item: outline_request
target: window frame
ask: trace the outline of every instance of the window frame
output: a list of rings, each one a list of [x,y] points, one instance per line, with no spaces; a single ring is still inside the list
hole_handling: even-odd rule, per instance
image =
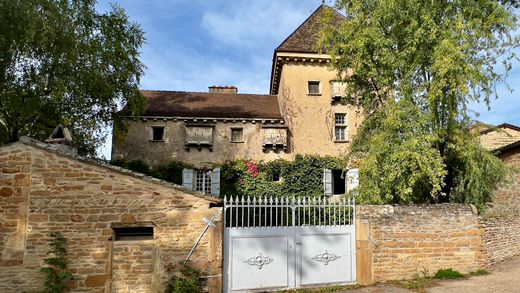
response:
[[[116,222],[112,222],[111,226],[113,233],[113,241],[139,241],[154,240],[155,234],[155,224],[152,222],[136,222],[126,223]],[[135,230],[133,234],[131,230]]]
[[[271,175],[271,182],[278,183],[284,182],[283,181],[283,179],[281,175],[281,172],[277,171],[273,171]],[[275,176],[279,177],[278,178],[276,181]]]
[[[312,96],[321,96],[322,94],[322,84],[320,80],[308,80],[307,83],[307,95]],[[311,83],[317,83],[318,85],[318,93],[311,93],[310,91],[310,87]]]
[[[347,113],[339,112],[335,113],[334,114],[334,141],[340,143],[348,142],[348,117]],[[343,139],[338,139],[337,130],[342,128],[344,137]],[[344,123],[338,123],[337,120],[338,115],[343,115],[344,119]]]
[[[150,126],[150,130],[149,141],[152,142],[163,142],[166,140],[164,139],[165,135],[166,127],[163,125],[152,125]],[[162,136],[160,140],[158,140],[154,139],[155,129],[162,129]]]
[[[230,130],[230,142],[233,143],[243,143],[245,142],[244,135],[244,128],[242,127],[231,127]],[[241,140],[233,140],[233,132],[239,130],[240,130],[242,134],[241,135]]]

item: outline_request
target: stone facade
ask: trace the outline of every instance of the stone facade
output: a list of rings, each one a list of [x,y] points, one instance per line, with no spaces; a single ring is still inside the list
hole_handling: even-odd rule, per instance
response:
[[[466,273],[485,267],[486,263],[486,255],[484,249],[483,236],[484,232],[479,223],[475,208],[469,205],[455,204],[443,204],[439,205],[411,206],[358,206],[357,211],[357,230],[358,283],[367,284],[382,281],[411,278],[422,273],[434,274],[438,269],[451,268]]]
[[[317,59],[329,60],[327,55],[286,53],[278,53],[277,57],[284,59],[289,57],[298,56],[297,61],[286,61],[281,72],[280,85],[278,96],[280,107],[289,129],[290,137],[290,149],[292,154],[305,154],[339,156],[343,156],[347,154],[351,142],[363,120],[361,109],[356,107],[333,100],[332,87],[333,81],[337,80],[337,72],[331,69],[327,61],[310,63],[306,60]],[[335,136],[335,113],[346,114],[346,139],[339,142]],[[307,84],[310,81],[320,81],[321,91],[320,95],[307,93]]]
[[[39,272],[48,249],[49,233],[59,230],[66,237],[70,270],[74,278],[69,284],[74,292],[160,292],[164,282],[169,276],[168,268],[185,259],[196,240],[206,225],[202,219],[220,215],[221,209],[212,207],[219,200],[184,190],[180,187],[113,167],[54,151],[45,144],[24,138],[24,141],[0,147],[0,292],[19,292],[42,289],[44,276]],[[202,270],[205,282],[206,288],[213,292],[220,290],[222,228],[220,222],[216,221],[217,228],[211,228],[201,241],[190,260],[193,266]],[[111,227],[115,224],[136,227],[143,224],[153,225],[153,238],[149,240],[117,240]]]
[[[157,96],[168,96],[168,91],[142,91],[149,102],[143,114],[135,119],[127,119],[129,127],[126,137],[119,144],[115,139],[112,148],[112,159],[143,160],[155,167],[175,160],[192,164],[199,168],[238,159],[271,161],[277,159],[286,159],[291,160],[298,154],[305,154],[325,156],[342,156],[346,154],[352,140],[363,120],[361,108],[342,103],[338,95],[344,96],[345,89],[332,91],[333,84],[338,78],[337,72],[330,66],[331,56],[317,53],[316,46],[321,25],[320,20],[324,13],[333,12],[337,22],[345,18],[326,5],[321,5],[312,15],[289,36],[275,51],[271,76],[270,95],[255,95],[254,100],[262,102],[267,111],[258,111],[262,106],[252,105],[253,101],[247,98],[253,95],[239,95],[236,87],[210,87],[209,93],[180,92],[170,92],[169,97],[157,102]],[[188,124],[213,124],[211,147],[186,147]],[[263,147],[267,134],[262,130],[269,124],[282,128],[284,142],[278,146]],[[152,126],[165,126],[164,141],[149,141]],[[236,127],[243,128],[244,142],[236,143],[230,141],[231,129]],[[336,127],[341,128],[346,134],[336,135]],[[310,83],[314,83],[316,91],[310,92]],[[114,129],[114,133],[119,137],[120,129]],[[335,115],[346,115],[338,120]]]
[[[520,130],[518,127],[508,124],[502,124],[497,126],[497,129],[484,129],[481,133],[479,137],[480,142],[482,146],[488,150],[493,151],[500,148],[511,144],[520,141]]]
[[[180,161],[191,164],[197,167],[210,167],[214,164],[219,164],[238,159],[257,159],[270,160],[291,158],[291,154],[279,148],[272,150],[271,148],[263,149],[264,133],[262,124],[250,121],[226,122],[220,120],[214,124],[213,133],[213,146],[211,151],[208,147],[197,148],[192,146],[187,150],[185,146],[186,134],[186,123],[181,120],[159,120],[137,120],[129,124],[128,134],[121,144],[114,144],[112,150],[112,159],[124,159],[128,161],[142,159],[154,167],[174,161]],[[163,126],[165,130],[164,141],[152,141],[148,138],[151,126]],[[243,129],[243,142],[231,142],[231,131],[234,127]]]

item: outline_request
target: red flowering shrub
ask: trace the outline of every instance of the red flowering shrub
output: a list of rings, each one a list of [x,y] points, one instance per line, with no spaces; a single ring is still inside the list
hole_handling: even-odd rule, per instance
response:
[[[251,161],[250,161],[246,163],[247,168],[247,172],[254,178],[255,178],[259,175],[258,166],[255,162]]]

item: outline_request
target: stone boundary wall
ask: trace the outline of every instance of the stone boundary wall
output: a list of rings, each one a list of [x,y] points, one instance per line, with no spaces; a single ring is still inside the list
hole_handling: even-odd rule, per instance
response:
[[[488,218],[484,217],[479,219],[480,222],[484,230],[483,238],[485,251],[487,255],[487,266],[491,266],[514,256],[520,255],[520,217],[516,216],[504,217],[490,217]]]
[[[0,147],[0,292],[17,292],[43,290],[44,276],[39,271],[42,265],[42,259],[47,257],[49,234],[54,231],[60,231],[67,240],[69,267],[74,279],[68,283],[73,292],[162,292],[164,283],[172,273],[171,268],[186,258],[193,245],[206,225],[202,218],[210,218],[221,213],[221,208],[210,205],[219,201],[186,191],[181,188],[138,176],[113,168],[31,145],[19,142]],[[217,228],[211,228],[203,238],[191,258],[192,265],[202,270],[202,276],[213,276],[205,279],[206,288],[212,292],[220,292],[222,223],[216,220]],[[115,241],[112,227],[113,223],[139,226],[138,222],[153,223],[154,236],[151,240]]]
[[[479,223],[476,209],[472,205],[452,204],[438,204],[440,205],[408,206],[358,206],[356,219],[357,231],[358,281],[362,284],[367,284],[382,281],[411,278],[424,273],[433,274],[439,269],[450,268],[466,273],[485,267],[486,263],[486,256],[483,245],[484,231]]]
[[[480,222],[485,231],[484,238],[485,247],[488,259],[488,266],[490,266],[514,256],[520,255],[520,146],[505,152],[499,154],[499,158],[504,161],[509,168],[509,177],[495,189],[494,194],[493,203],[480,220]]]

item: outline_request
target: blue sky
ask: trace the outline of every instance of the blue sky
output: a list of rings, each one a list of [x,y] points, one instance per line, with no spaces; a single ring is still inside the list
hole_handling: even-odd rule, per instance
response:
[[[241,93],[252,93],[267,94],[268,90],[273,50],[321,4],[321,0],[148,0],[99,0],[98,10],[103,11],[110,9],[110,3],[115,3],[125,9],[131,20],[140,24],[145,32],[147,41],[142,50],[141,60],[147,67],[140,86],[144,89],[191,91],[206,91],[209,85],[236,85]],[[491,124],[499,124],[505,122],[520,125],[520,106],[516,97],[520,91],[520,64],[515,63],[507,81],[509,85],[514,91],[510,93],[505,86],[498,87],[499,99],[492,101],[490,112],[486,105],[478,104],[471,105],[471,109],[480,114],[478,120]],[[110,141],[99,151],[102,156],[109,158],[110,150]]]

